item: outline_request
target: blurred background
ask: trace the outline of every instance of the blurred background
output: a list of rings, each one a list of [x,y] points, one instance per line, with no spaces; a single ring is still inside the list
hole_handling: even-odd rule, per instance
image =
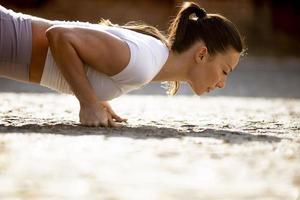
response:
[[[237,68],[228,78],[225,89],[218,89],[210,93],[204,95],[211,96],[219,96],[271,97],[294,98],[300,98],[300,1],[284,0],[199,0],[194,2],[198,3],[210,13],[218,13],[225,16],[235,23],[244,37],[248,48],[248,54],[242,58]],[[96,23],[102,18],[110,19],[114,23],[123,24],[129,21],[143,21],[156,27],[166,33],[170,21],[175,15],[183,1],[173,0],[79,0],[0,0],[0,4],[15,11],[54,20],[85,21]],[[36,85],[19,83],[2,78],[0,80],[0,92],[54,92]],[[151,84],[139,90],[131,92],[130,94],[165,94],[165,91],[160,84]],[[179,91],[178,95],[194,95],[188,85],[183,84]]]

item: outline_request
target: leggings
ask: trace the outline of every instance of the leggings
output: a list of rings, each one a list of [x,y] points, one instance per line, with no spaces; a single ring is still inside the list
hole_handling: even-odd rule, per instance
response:
[[[31,20],[29,15],[25,15],[21,13],[16,13],[13,11],[5,8],[0,5],[0,75],[7,78],[25,82],[29,82],[29,67],[31,59],[32,47],[32,35]]]

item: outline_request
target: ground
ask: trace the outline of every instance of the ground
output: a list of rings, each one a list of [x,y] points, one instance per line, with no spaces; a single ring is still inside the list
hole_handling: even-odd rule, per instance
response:
[[[44,94],[0,93],[0,200],[25,199],[36,200],[95,199],[150,200],[213,199],[289,199],[294,200],[299,199],[300,185],[300,99],[226,97],[168,96],[126,95],[112,101],[111,105],[118,114],[129,119],[121,128],[91,128],[80,126],[78,122],[78,104],[74,97],[50,93]]]

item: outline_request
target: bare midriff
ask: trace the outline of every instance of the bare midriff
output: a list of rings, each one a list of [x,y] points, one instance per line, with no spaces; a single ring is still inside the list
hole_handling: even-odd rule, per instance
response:
[[[47,54],[48,46],[49,48],[48,40],[45,33],[48,28],[52,25],[50,21],[38,18],[34,18],[36,19],[32,19],[32,51],[31,62],[29,68],[29,81],[35,83],[40,83]]]

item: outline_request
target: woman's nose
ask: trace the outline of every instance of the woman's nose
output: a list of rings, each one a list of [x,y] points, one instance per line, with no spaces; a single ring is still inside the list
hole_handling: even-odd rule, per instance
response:
[[[216,87],[220,88],[224,88],[225,86],[225,82],[223,81],[221,81],[217,83]]]

